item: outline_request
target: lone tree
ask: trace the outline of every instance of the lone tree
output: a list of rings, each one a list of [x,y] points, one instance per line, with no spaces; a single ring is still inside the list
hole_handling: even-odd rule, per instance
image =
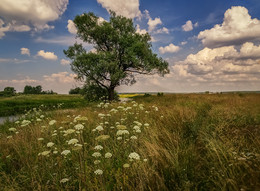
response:
[[[165,74],[169,73],[168,63],[152,52],[151,48],[152,46],[150,42],[151,38],[149,34],[138,34],[132,20],[121,16],[117,16],[114,12],[110,12],[110,21],[103,21],[93,13],[89,12],[75,17],[74,22],[77,29],[77,37],[84,41],[93,45],[95,50],[87,52],[82,45],[76,43],[68,48],[68,50],[64,50],[65,55],[72,60],[71,68],[77,75],[78,80],[85,81],[85,85],[96,86],[105,90],[110,101],[114,99],[114,91],[116,87],[122,84],[130,85],[136,82],[135,78],[136,74],[153,74],[157,73],[163,76]]]

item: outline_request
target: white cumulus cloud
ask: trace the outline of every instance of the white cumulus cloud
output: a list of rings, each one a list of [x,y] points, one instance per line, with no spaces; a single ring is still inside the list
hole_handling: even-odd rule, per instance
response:
[[[168,53],[166,52],[171,53],[178,52],[180,49],[180,47],[175,45],[171,43],[172,44],[167,45],[169,46],[161,47],[159,49],[160,53],[163,54]]]
[[[53,53],[55,52],[45,52],[44,50],[40,50],[39,52],[38,50],[37,56],[40,56],[44,58],[44,59],[51,60],[56,60],[59,58]]]
[[[224,16],[224,20],[222,24],[216,24],[213,28],[199,32],[198,39],[201,39],[203,44],[208,47],[216,47],[232,45],[239,45],[249,41],[260,40],[260,21],[256,18],[252,19],[248,12],[248,11],[245,7],[237,6],[233,6],[225,12]]]
[[[65,59],[61,59],[60,64],[63,65],[69,65],[71,62],[70,61]]]
[[[21,53],[22,55],[26,55],[30,56],[30,50],[27,48],[21,48]]]
[[[193,25],[191,20],[189,20],[183,25],[182,26],[183,31],[187,31],[185,32],[193,30]]]
[[[137,24],[136,28],[136,32],[140,34],[146,34],[147,32],[147,30],[145,29],[140,29],[140,25]]]
[[[238,49],[233,46],[225,46],[217,48],[208,48],[206,47],[195,54],[189,54],[185,60],[179,62],[173,66],[173,69],[177,75],[196,80],[208,82],[223,82],[228,81],[237,82],[242,81],[246,82],[255,81],[260,81],[260,45],[257,46],[250,42],[246,42]]]
[[[73,34],[77,34],[77,29],[73,21],[72,20],[68,20],[67,28],[70,33]]]
[[[64,12],[67,8],[68,0],[59,0],[55,1],[51,0],[10,0],[1,0],[0,7],[0,11],[2,20],[0,20],[0,38],[4,36],[4,32],[13,31],[21,32],[28,31],[32,29],[35,31],[54,28],[54,26],[49,26],[48,22],[57,20]]]
[[[68,83],[76,82],[75,81],[76,74],[74,74],[66,72],[60,72],[58,73],[54,73],[50,75],[45,75],[43,76],[45,81],[50,82]]]
[[[117,15],[121,15],[130,18],[140,17],[141,15],[141,13],[139,9],[139,0],[129,0],[125,1],[119,0],[97,0],[97,2],[101,4],[107,11],[111,10],[115,12],[116,12]]]
[[[154,19],[150,18],[149,19],[147,25],[148,23],[148,28],[149,32],[153,31],[156,27],[157,25],[161,25],[162,23],[161,19],[158,17]]]

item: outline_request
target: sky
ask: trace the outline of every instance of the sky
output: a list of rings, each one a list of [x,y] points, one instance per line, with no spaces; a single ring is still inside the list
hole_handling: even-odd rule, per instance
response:
[[[149,76],[137,75],[137,83],[131,86],[123,86],[117,87],[117,92],[200,92],[209,91],[213,92],[230,91],[256,91],[260,89],[260,0],[254,0],[147,0],[11,0],[0,0],[0,91],[9,86],[13,87],[19,92],[23,91],[25,85],[35,86],[40,85],[46,90],[50,90],[67,95],[70,89],[83,84],[75,80],[75,75],[70,68],[70,60],[64,55],[63,51],[76,42],[82,43],[89,52],[93,49],[92,45],[87,44],[76,38],[76,29],[73,22],[74,17],[83,13],[92,12],[104,20],[109,20],[109,10],[113,10],[117,14],[133,19],[137,32],[142,34],[148,32],[151,36],[152,49],[154,53],[166,60],[169,64],[170,73],[162,77],[157,75]]]

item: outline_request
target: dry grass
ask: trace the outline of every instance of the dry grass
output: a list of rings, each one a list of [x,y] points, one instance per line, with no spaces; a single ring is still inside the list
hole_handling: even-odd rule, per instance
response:
[[[115,103],[107,108],[92,107],[73,110],[65,110],[54,113],[49,113],[42,122],[34,122],[28,126],[22,128],[16,126],[20,133],[9,139],[5,138],[12,133],[7,130],[15,125],[8,123],[1,127],[0,148],[0,187],[6,190],[128,190],[254,190],[260,189],[260,157],[259,153],[260,143],[260,95],[256,94],[235,95],[231,94],[202,95],[192,94],[177,95],[151,96],[146,98],[136,97],[135,100],[139,105],[136,109],[130,102],[122,107],[133,107],[126,111],[120,111],[114,114],[109,111],[113,108],[117,108],[120,103]],[[59,127],[72,128],[76,123],[72,121],[77,115],[85,116],[89,119],[84,125],[84,130],[81,135],[84,140],[84,150],[74,151],[66,158],[60,154],[63,149],[71,149],[65,141],[75,137],[79,139],[78,135],[64,137]],[[114,156],[110,159],[101,158],[101,165],[93,165],[94,159],[91,155],[95,152],[94,146],[98,144],[102,145],[105,149],[100,151],[104,157],[104,152],[111,152]],[[121,141],[117,141],[116,130],[109,127],[115,125],[117,121],[126,126],[131,135],[125,135]],[[103,122],[104,130],[102,134],[111,135],[107,141],[99,142],[94,139],[99,135],[91,130]],[[38,153],[44,151],[48,142],[54,142],[59,154],[52,154],[48,157],[38,156]],[[134,120],[142,123],[141,134],[132,132]],[[130,162],[128,156],[132,151],[140,154],[141,160]],[[112,115],[109,119],[97,117],[99,113]],[[97,175],[93,173],[98,168],[103,170],[103,175]],[[135,134],[139,138],[135,141],[126,139]],[[60,183],[61,178],[69,177],[69,182]],[[52,118],[58,122],[53,126],[48,125]],[[131,168],[123,168],[124,163],[129,163]],[[38,137],[44,137],[44,142],[37,141]],[[51,136],[56,129],[58,136]],[[140,110],[140,103],[144,105],[144,110]],[[149,128],[144,127],[145,122],[149,124]],[[105,125],[106,120],[110,125]],[[82,163],[86,167],[85,172]],[[147,158],[147,162],[142,161]]]

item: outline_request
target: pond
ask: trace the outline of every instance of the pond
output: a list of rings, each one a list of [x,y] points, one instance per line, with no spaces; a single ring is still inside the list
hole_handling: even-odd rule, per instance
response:
[[[19,119],[20,116],[18,115],[14,115],[16,116],[10,116],[0,117],[0,125],[4,123],[4,122],[8,120],[11,121],[17,121],[15,120]]]

